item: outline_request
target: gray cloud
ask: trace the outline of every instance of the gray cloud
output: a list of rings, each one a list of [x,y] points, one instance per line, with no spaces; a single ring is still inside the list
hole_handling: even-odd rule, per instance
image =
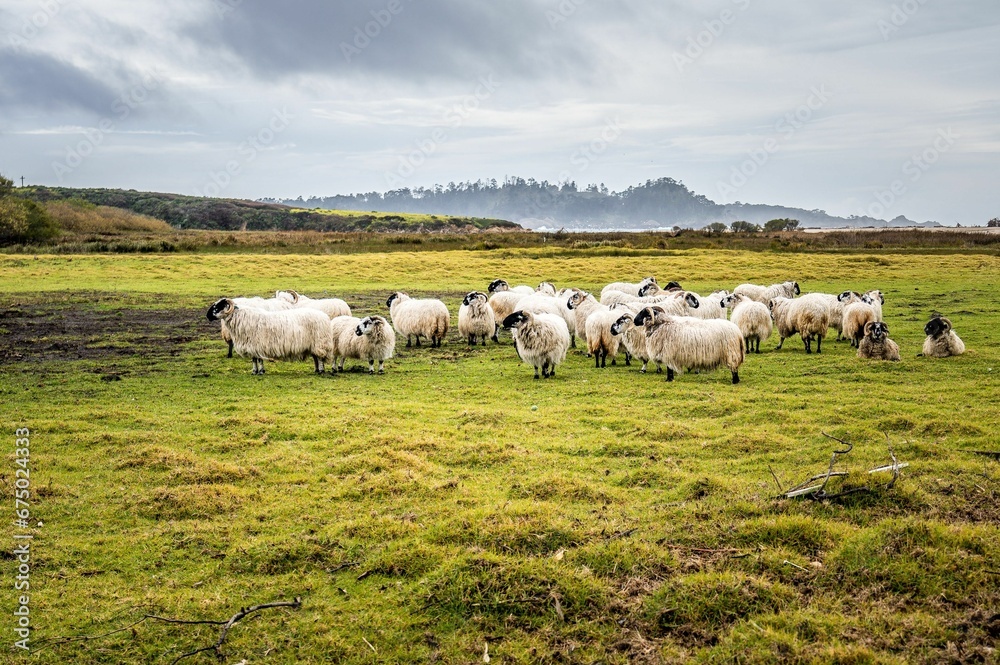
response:
[[[26,50],[6,48],[0,50],[0,108],[22,108],[58,111],[73,109],[106,113],[115,93],[113,89],[89,73],[68,62],[44,53],[38,53]]]

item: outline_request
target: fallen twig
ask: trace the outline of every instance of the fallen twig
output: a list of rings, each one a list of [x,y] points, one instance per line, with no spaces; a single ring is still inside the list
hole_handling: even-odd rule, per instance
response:
[[[301,598],[297,597],[292,601],[282,601],[257,605],[247,608],[242,608],[235,614],[226,621],[217,640],[214,644],[194,650],[190,652],[183,654],[172,661],[172,665],[183,659],[205,651],[214,650],[221,660],[222,656],[221,648],[229,632],[233,625],[247,616],[253,613],[266,609],[278,607],[290,607],[297,609],[301,607]]]
[[[826,500],[839,498],[855,493],[872,491],[871,487],[867,486],[853,487],[839,492],[831,493],[827,492],[826,488],[831,478],[849,476],[848,471],[833,471],[834,467],[839,457],[851,453],[854,444],[824,432],[820,432],[825,436],[847,446],[843,449],[835,449],[832,453],[827,470],[823,473],[814,475],[803,482],[786,490],[782,489],[772,469],[771,473],[779,487],[780,492],[779,497],[786,498],[807,497],[814,500]],[[887,440],[887,445],[892,464],[869,470],[869,474],[887,471],[891,471],[893,475],[892,479],[885,485],[883,489],[891,489],[899,477],[899,470],[908,466],[908,463],[900,463],[894,453],[887,433],[884,433]]]

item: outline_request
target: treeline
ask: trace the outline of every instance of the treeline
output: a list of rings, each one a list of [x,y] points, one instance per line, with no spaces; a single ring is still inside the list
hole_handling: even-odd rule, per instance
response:
[[[821,210],[810,211],[780,206],[745,204],[720,205],[688,189],[682,182],[666,177],[647,181],[619,192],[611,191],[603,184],[593,184],[581,189],[573,181],[557,184],[512,176],[500,183],[496,179],[471,181],[431,187],[402,188],[382,193],[374,192],[283,200],[284,203],[305,207],[344,210],[392,210],[401,212],[498,217],[538,227],[542,223],[574,228],[660,228],[671,227],[702,228],[714,223],[729,223],[739,220],[763,226],[767,221],[778,218],[795,218],[804,226],[885,225],[881,220],[857,217],[846,219],[833,217]]]
[[[67,200],[81,200],[95,205],[121,208],[164,221],[176,229],[195,229],[233,231],[325,231],[329,232],[372,231],[429,231],[458,230],[471,226],[479,229],[497,226],[514,228],[518,225],[503,220],[483,219],[475,220],[444,218],[422,220],[417,224],[401,216],[371,214],[353,215],[326,214],[299,210],[279,203],[198,197],[165,193],[142,192],[134,190],[49,187],[34,187],[16,191],[39,203]]]

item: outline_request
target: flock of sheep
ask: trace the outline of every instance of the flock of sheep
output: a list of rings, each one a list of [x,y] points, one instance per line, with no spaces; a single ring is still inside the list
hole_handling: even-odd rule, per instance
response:
[[[641,372],[653,361],[659,374],[665,366],[668,382],[681,372],[728,368],[736,385],[746,353],[760,353],[760,345],[777,329],[780,350],[785,340],[798,333],[808,353],[821,352],[822,341],[832,327],[838,331],[837,339],[849,339],[861,358],[896,361],[901,357],[881,314],[885,299],[881,291],[801,294],[797,281],[765,286],[746,284],[702,296],[671,282],[662,287],[650,276],[638,283],[616,282],[603,287],[599,297],[578,288],[557,289],[550,283],[512,287],[503,279],[493,280],[486,292],[474,291],[466,294],[458,311],[458,333],[471,346],[491,340],[498,343],[500,329],[510,329],[518,358],[535,369],[535,378],[555,376],[555,370],[579,337],[597,367],[605,367],[610,356],[612,366],[623,349],[626,366],[634,359],[642,361]],[[446,305],[439,299],[415,299],[402,292],[392,293],[386,302],[391,322],[382,316],[354,317],[346,302],[337,298],[313,299],[291,290],[277,292],[273,298],[223,298],[212,304],[206,317],[221,322],[222,337],[232,353],[252,359],[253,374],[264,374],[264,360],[313,360],[317,374],[329,363],[332,372],[343,371],[346,358],[367,361],[369,373],[384,373],[384,362],[393,356],[397,334],[406,337],[406,348],[426,337],[432,347],[440,347],[450,327],[451,315]],[[948,319],[936,315],[925,327],[924,355],[934,357],[962,354],[965,348]]]

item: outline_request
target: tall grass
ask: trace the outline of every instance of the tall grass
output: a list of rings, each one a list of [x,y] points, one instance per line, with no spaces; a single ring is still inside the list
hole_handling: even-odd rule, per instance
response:
[[[119,208],[106,206],[100,206],[77,200],[51,201],[45,205],[47,211],[64,231],[82,234],[94,233],[103,234],[122,234],[138,232],[156,232],[163,233],[175,231],[170,225],[158,219]]]

